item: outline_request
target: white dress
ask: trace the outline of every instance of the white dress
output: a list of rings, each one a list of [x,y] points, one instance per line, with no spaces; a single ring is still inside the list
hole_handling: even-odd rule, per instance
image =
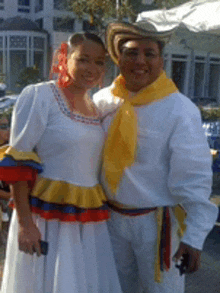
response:
[[[99,118],[87,117],[69,111],[60,91],[53,81],[39,84],[28,86],[22,93],[17,103],[13,114],[10,147],[5,153],[0,167],[5,169],[13,165],[22,175],[25,167],[31,170],[36,170],[40,173],[33,187],[30,198],[30,205],[33,213],[33,217],[42,235],[42,239],[49,243],[48,256],[32,256],[19,251],[17,237],[18,227],[16,211],[13,212],[8,240],[2,287],[2,293],[117,293],[121,292],[106,224],[109,214],[104,193],[97,180],[100,164],[100,158],[104,137]]]

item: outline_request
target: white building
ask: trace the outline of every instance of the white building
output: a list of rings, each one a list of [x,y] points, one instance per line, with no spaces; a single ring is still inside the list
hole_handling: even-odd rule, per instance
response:
[[[20,91],[16,86],[16,81],[21,70],[26,67],[38,66],[41,70],[41,76],[47,79],[52,53],[58,47],[61,42],[66,41],[69,36],[74,32],[88,29],[90,23],[86,20],[82,21],[77,20],[73,12],[67,11],[62,5],[62,0],[0,0],[0,76],[5,78],[8,89],[15,91]]]
[[[83,21],[78,20],[74,13],[67,10],[64,6],[62,0],[0,0],[0,76],[6,77],[8,89],[16,91],[21,90],[16,87],[16,81],[22,68],[36,66],[41,69],[41,76],[46,79],[48,76],[52,53],[58,47],[60,43],[67,40],[71,33],[89,29],[89,22],[85,20]],[[207,33],[197,34],[191,32],[185,28],[180,27],[176,32],[164,52],[165,62],[165,68],[168,75],[173,78],[180,91],[185,94],[197,103],[209,104],[214,103],[220,104],[220,36]],[[172,13],[168,10],[164,22],[161,16],[165,14],[166,10],[161,11],[155,11],[156,16],[158,14],[155,23],[162,29],[170,24],[175,23],[174,19],[178,12]],[[107,66],[108,70],[104,84],[109,84],[115,76],[116,71],[112,63],[109,60]],[[154,22],[154,11],[143,15]],[[147,4],[152,3],[152,0],[145,0]],[[212,0],[212,2],[220,3],[218,0]],[[168,16],[172,19],[168,23]]]
[[[138,16],[137,21],[147,21],[154,25],[159,32],[170,30],[175,30],[170,43],[165,49],[165,69],[169,76],[172,77],[181,92],[185,94],[197,103],[202,104],[220,104],[220,16],[220,0],[192,0],[171,9],[165,9],[150,11],[143,11]]]
[[[178,28],[170,42],[166,47],[164,51],[165,68],[167,73],[174,81],[181,92],[192,99],[196,104],[205,105],[211,104],[213,105],[220,104],[220,37],[218,36],[207,33],[202,33],[198,34],[190,32],[184,28]]]

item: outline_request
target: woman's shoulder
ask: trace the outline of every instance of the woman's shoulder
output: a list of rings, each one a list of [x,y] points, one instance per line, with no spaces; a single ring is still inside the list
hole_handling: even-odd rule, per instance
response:
[[[52,92],[51,89],[54,85],[55,87],[55,81],[51,80],[53,81],[46,81],[34,84],[31,84],[29,85],[25,88],[23,89],[26,91],[32,91],[30,90],[37,92],[35,93],[39,92],[41,93],[44,92],[50,93]]]
[[[52,94],[51,86],[56,82],[52,81],[45,81],[47,82],[43,82],[35,84],[31,84],[25,87],[20,94],[18,100],[24,100],[28,99],[29,101],[34,99],[41,100],[41,99],[45,100],[49,99]]]
[[[51,104],[53,100],[53,93],[50,86],[53,82],[49,81],[50,82],[43,82],[35,84],[31,84],[25,87],[20,94],[17,100],[15,105],[14,112],[18,115],[24,111],[27,115],[32,108],[35,111],[44,113],[48,109],[49,109]]]

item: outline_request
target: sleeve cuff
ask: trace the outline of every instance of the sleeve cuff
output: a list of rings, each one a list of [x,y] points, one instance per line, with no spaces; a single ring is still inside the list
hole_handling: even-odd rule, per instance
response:
[[[5,181],[7,185],[8,184],[13,184],[20,181],[26,181],[30,182],[31,185],[35,182],[37,174],[37,172],[36,170],[29,167],[23,166],[19,166],[21,167],[0,167],[0,180]]]
[[[37,173],[41,173],[43,170],[41,162],[39,158],[36,153],[32,152],[24,152],[18,151],[14,148],[10,147],[4,147],[0,149],[0,163],[1,175],[0,180],[1,180],[8,181],[7,178],[10,178],[10,180],[13,180],[12,173],[14,177],[15,177],[16,180],[13,181],[27,181],[22,179],[24,174],[26,174],[24,177],[25,179],[28,173],[30,173],[30,170],[34,170]],[[7,173],[7,177],[6,180],[5,179],[6,175],[3,175]],[[20,178],[20,180],[18,180],[16,178]],[[17,174],[22,173],[19,175]]]
[[[6,157],[10,157],[16,161],[21,161],[19,162],[28,161],[32,161],[36,163],[41,164],[41,160],[40,159],[36,153],[32,151],[31,152],[27,152],[19,151],[14,148],[9,146],[4,152],[3,156]]]

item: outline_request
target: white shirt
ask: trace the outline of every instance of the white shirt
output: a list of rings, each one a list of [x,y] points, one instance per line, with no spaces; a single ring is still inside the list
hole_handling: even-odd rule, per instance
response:
[[[78,186],[87,187],[92,187],[98,184],[98,176],[100,168],[101,156],[104,138],[104,133],[100,123],[100,119],[92,117],[85,117],[79,114],[70,112],[65,102],[62,98],[60,91],[53,81],[27,86],[21,94],[16,104],[15,112],[13,112],[10,145],[19,151],[25,152],[36,151],[43,164],[43,172],[40,176],[50,179],[68,182]]]
[[[102,174],[102,182],[107,193],[108,199],[113,199],[125,205],[139,208],[165,206],[174,206],[180,203],[183,205],[187,213],[187,230],[182,241],[196,248],[201,249],[207,235],[213,226],[217,217],[218,208],[209,201],[212,182],[211,157],[208,144],[202,127],[200,114],[198,108],[186,97],[179,93],[174,93],[159,101],[146,105],[134,108],[138,119],[138,131],[137,154],[136,160],[132,166],[125,169],[123,176],[119,185],[118,191],[115,196],[110,192],[104,178],[104,174]],[[103,126],[106,132],[114,116],[118,101],[114,99],[110,92],[111,86],[98,92],[94,97],[94,101],[100,109],[104,118]]]

